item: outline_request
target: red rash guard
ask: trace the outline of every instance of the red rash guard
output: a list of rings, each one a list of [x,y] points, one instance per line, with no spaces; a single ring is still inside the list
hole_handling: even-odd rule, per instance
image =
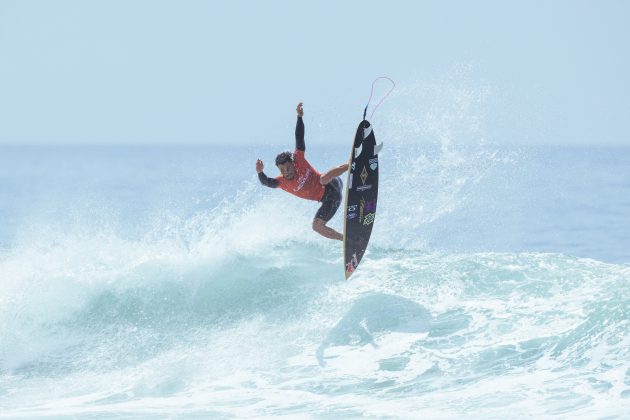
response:
[[[317,201],[321,201],[324,194],[325,188],[320,182],[321,175],[308,163],[304,156],[304,151],[300,150],[296,150],[293,154],[293,162],[295,169],[295,175],[293,179],[289,180],[281,176],[274,178],[279,182],[278,186],[282,189],[301,198]]]

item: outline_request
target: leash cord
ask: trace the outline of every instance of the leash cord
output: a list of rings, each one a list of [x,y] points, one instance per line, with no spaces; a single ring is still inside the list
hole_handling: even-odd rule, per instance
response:
[[[369,106],[373,96],[374,87],[377,81],[381,79],[385,79],[391,82],[392,86],[390,90],[385,95],[378,103],[374,108],[370,116],[370,120],[371,120],[375,112],[378,108],[394,89],[396,85],[394,81],[390,78],[386,76],[380,76],[375,79],[372,84],[370,96],[369,98],[363,114],[364,121],[367,113],[367,110]]]

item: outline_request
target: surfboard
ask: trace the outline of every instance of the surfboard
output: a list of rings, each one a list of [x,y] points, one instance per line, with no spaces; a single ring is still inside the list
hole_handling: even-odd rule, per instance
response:
[[[345,195],[344,230],[343,236],[344,252],[345,278],[348,279],[356,270],[360,263],[367,248],[375,221],[378,191],[379,166],[378,154],[383,144],[377,145],[375,135],[370,123],[364,119],[358,126],[351,150]]]

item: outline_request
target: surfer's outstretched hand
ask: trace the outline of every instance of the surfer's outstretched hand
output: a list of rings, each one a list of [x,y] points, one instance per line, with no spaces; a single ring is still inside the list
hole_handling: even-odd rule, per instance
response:
[[[302,117],[304,113],[303,112],[303,103],[301,102],[299,102],[296,109],[298,117]]]
[[[259,173],[263,172],[264,168],[264,164],[263,164],[262,160],[258,159],[256,163],[256,171]]]

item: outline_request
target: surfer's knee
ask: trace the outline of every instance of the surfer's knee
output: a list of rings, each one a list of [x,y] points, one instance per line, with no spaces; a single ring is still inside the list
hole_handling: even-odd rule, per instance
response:
[[[312,228],[314,231],[319,233],[325,225],[326,223],[327,222],[322,219],[318,218],[313,219]]]

